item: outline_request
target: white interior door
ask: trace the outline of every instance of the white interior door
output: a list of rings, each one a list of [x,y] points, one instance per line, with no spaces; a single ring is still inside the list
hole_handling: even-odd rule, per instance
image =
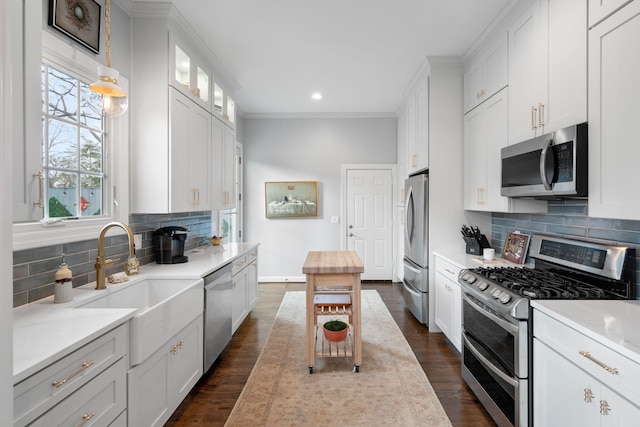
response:
[[[361,277],[364,280],[392,280],[393,268],[393,173],[391,169],[354,169],[348,168],[346,172],[346,212],[345,212],[347,240],[347,250],[353,250],[357,252],[364,265],[364,272]]]

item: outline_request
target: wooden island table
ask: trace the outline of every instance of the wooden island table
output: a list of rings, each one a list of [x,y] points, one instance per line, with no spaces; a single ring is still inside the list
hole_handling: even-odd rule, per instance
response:
[[[326,357],[353,356],[354,362],[354,372],[358,372],[362,357],[361,336],[361,307],[360,302],[361,280],[361,274],[365,270],[362,262],[355,251],[309,251],[303,267],[303,272],[306,276],[306,310],[307,342],[307,360],[310,374],[313,372],[313,367],[316,356]],[[352,335],[344,343],[336,344],[325,340],[322,331],[322,325],[318,325],[318,316],[337,316],[348,316]]]

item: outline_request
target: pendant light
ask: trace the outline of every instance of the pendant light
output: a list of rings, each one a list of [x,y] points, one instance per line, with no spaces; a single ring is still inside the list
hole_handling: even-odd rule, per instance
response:
[[[128,107],[128,100],[125,92],[118,84],[119,72],[111,67],[110,60],[110,44],[111,40],[110,27],[110,0],[105,0],[105,18],[106,40],[106,48],[105,52],[106,60],[105,66],[98,66],[98,71],[99,79],[90,85],[89,89],[97,93],[102,94],[102,108],[104,113],[109,117],[117,117],[125,113]]]

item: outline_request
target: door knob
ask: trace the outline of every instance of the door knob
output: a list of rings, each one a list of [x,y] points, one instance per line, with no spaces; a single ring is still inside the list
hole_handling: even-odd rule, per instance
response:
[[[352,229],[353,227],[353,225],[349,225],[349,227],[347,228]]]
[[[349,233],[349,237],[353,237],[355,235],[353,233]]]

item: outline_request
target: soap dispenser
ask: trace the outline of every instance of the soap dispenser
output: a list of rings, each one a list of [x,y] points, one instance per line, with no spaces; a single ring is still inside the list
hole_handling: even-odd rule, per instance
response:
[[[64,255],[63,253],[62,261],[58,269],[55,274],[54,293],[54,303],[65,303],[70,301],[73,299],[72,292],[72,271],[68,267],[64,259]]]

